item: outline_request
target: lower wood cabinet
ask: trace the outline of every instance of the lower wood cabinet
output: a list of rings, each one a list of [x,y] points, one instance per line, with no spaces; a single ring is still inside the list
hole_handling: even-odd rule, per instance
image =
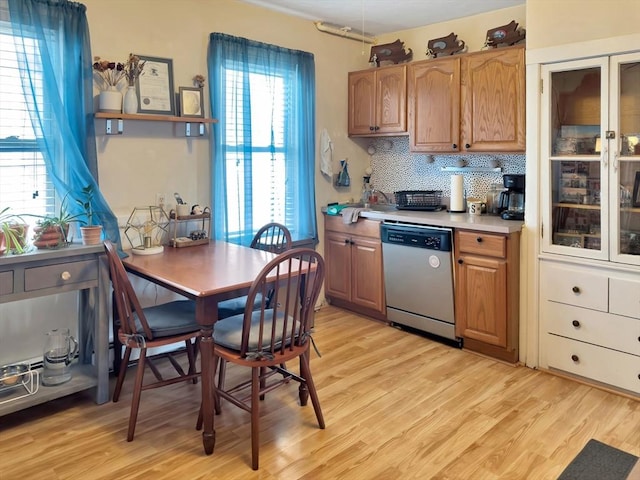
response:
[[[456,335],[463,338],[464,348],[513,363],[518,362],[519,280],[519,232],[506,235],[456,229],[454,243],[456,266],[455,306],[456,310]]]
[[[325,216],[325,258],[326,266],[325,295],[332,304],[381,319],[386,319],[386,310],[383,280],[382,249],[380,238],[380,221],[361,219],[355,223],[345,224],[340,216]]]

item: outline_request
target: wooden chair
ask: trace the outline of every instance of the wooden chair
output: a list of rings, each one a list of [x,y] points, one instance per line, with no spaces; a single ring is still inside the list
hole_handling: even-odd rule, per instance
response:
[[[268,223],[259,229],[252,240],[250,248],[258,249],[275,253],[281,253],[292,247],[292,238],[290,232],[286,226],[278,223]],[[241,297],[235,298],[223,301],[218,304],[218,319],[223,319],[234,315],[241,314],[244,312],[247,299],[246,295]],[[256,299],[255,309],[259,308],[261,299],[259,295]]]
[[[117,337],[125,349],[113,396],[113,402],[117,402],[121,392],[132,350],[138,348],[139,354],[128,428],[127,441],[133,440],[142,391],[189,380],[196,382],[200,372],[196,371],[195,360],[195,346],[192,340],[199,337],[200,327],[195,320],[195,303],[189,300],[175,301],[160,305],[142,308],[116,250],[111,242],[105,240],[104,245],[107,255],[113,292],[114,325],[117,325]],[[189,366],[187,374],[171,353],[166,354],[178,375],[165,379],[147,355],[147,349],[172,344],[179,342],[185,343]],[[143,385],[144,370],[147,364],[157,378],[155,382]]]
[[[278,387],[295,381],[299,383],[299,399],[302,406],[306,405],[310,395],[320,429],[326,428],[309,365],[311,338],[311,331],[314,309],[324,278],[325,268],[323,259],[319,253],[307,248],[296,248],[284,252],[267,264],[251,285],[243,314],[230,317],[216,323],[214,333],[214,370],[221,362],[227,362],[251,369],[251,379],[229,388],[219,382],[217,386],[215,406],[217,414],[222,398],[251,413],[252,468],[258,470],[259,446],[259,403],[264,394]],[[299,374],[284,367],[285,363],[299,357]],[[260,309],[253,311],[253,302],[259,294],[262,298]],[[267,294],[272,289],[274,293],[271,303],[267,303]],[[202,410],[197,425],[198,430],[202,425]]]

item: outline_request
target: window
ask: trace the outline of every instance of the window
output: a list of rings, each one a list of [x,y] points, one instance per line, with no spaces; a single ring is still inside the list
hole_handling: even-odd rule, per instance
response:
[[[0,209],[10,206],[10,212],[16,214],[28,213],[38,215],[49,214],[55,212],[54,189],[52,183],[48,180],[44,160],[36,141],[36,136],[32,126],[20,78],[13,36],[0,23],[0,103],[2,107],[0,111]],[[41,87],[37,91],[42,93],[42,78],[37,76],[35,83]],[[26,39],[22,41],[28,46],[34,46],[35,40]],[[29,222],[33,217],[23,218]]]
[[[210,37],[209,60],[209,76],[216,81],[211,81],[212,112],[218,123],[214,124],[213,179],[213,221],[215,238],[241,244],[248,245],[256,231],[267,222],[283,223],[291,232],[294,241],[317,239],[317,226],[315,212],[314,168],[315,162],[315,75],[313,54],[216,33]]]

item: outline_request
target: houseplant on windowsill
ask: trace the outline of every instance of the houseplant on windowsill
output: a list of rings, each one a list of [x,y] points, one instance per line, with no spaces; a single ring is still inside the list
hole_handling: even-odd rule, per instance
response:
[[[70,223],[80,222],[80,214],[70,214],[67,210],[67,195],[60,204],[58,215],[54,216],[52,215],[40,217],[34,230],[33,244],[39,249],[48,249],[59,248],[68,246],[70,242],[68,239]]]
[[[26,239],[28,226],[19,215],[15,215],[9,212],[10,207],[6,207],[0,211],[0,255],[5,254],[21,254],[25,252],[26,246]]]
[[[116,88],[125,75],[124,69],[125,67],[123,63],[118,63],[100,59],[100,57],[95,57],[92,67],[94,72],[94,78],[96,79],[100,89],[99,102],[99,110],[104,112],[121,113],[122,109],[122,93]]]
[[[92,204],[94,192],[92,185],[88,185],[82,189],[82,199],[76,199],[77,204],[81,206],[84,211],[84,215],[87,218],[85,226],[81,226],[80,228],[82,236],[82,241],[84,245],[96,245],[101,243],[102,231],[102,225],[93,225],[93,208]]]

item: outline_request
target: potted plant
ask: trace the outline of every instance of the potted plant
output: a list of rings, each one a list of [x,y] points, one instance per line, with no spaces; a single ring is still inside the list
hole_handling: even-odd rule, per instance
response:
[[[15,215],[9,212],[10,207],[6,207],[0,211],[0,255],[9,253],[20,254],[24,253],[26,244],[26,238],[29,225],[25,223],[19,215]]]
[[[67,195],[61,203],[58,215],[52,215],[40,217],[34,230],[33,245],[40,249],[51,248],[59,248],[69,245],[68,236],[70,223],[79,222],[81,214],[71,215],[67,210]]]
[[[83,245],[96,245],[101,243],[102,231],[102,225],[93,225],[93,209],[92,204],[94,192],[92,185],[88,185],[82,189],[82,198],[76,200],[77,204],[81,206],[87,219],[85,226],[81,226],[80,228],[82,236]]]

